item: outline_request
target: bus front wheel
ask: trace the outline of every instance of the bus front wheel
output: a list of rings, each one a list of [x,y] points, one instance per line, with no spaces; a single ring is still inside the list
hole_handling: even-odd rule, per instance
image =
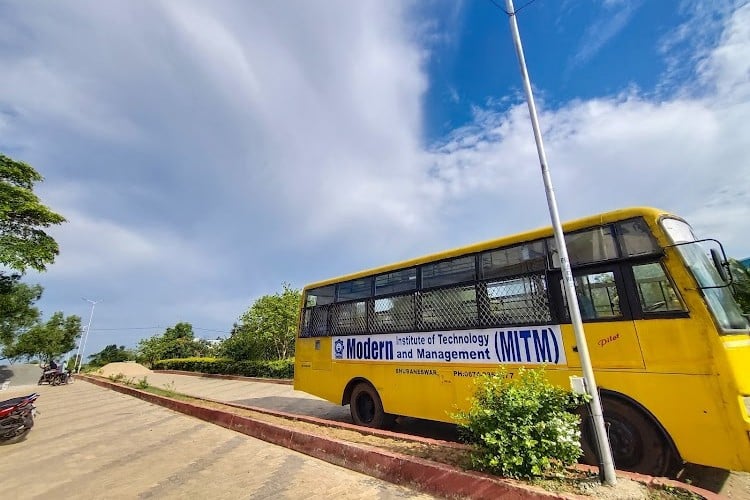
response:
[[[614,398],[602,398],[604,420],[606,425],[615,466],[618,469],[656,476],[666,476],[673,473],[678,460],[671,444],[654,420],[639,409],[628,403]],[[591,418],[587,416],[582,425],[582,446],[584,453],[582,461],[588,464],[597,465],[596,441],[592,426]]]
[[[373,386],[365,382],[361,382],[355,386],[351,393],[350,404],[350,410],[353,422],[358,425],[375,428],[381,428],[385,427],[389,424],[391,416],[384,412],[383,406],[378,393]]]

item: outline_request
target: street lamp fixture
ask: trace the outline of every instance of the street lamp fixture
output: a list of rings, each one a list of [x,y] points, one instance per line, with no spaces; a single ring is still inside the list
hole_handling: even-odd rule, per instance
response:
[[[86,329],[83,342],[83,347],[79,342],[79,350],[76,355],[77,359],[77,368],[76,373],[80,373],[80,371],[88,337],[90,332],[94,311],[95,305],[102,300],[96,301],[85,298],[81,298],[90,303],[91,307],[89,320]]]

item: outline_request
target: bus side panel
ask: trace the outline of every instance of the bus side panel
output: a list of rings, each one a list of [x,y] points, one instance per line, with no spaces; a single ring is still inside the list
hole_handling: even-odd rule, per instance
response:
[[[727,377],[722,377],[725,398],[727,402],[727,413],[732,425],[732,430],[740,446],[744,446],[745,451],[743,455],[744,466],[741,470],[750,472],[750,409],[744,399],[750,397],[750,335],[743,335],[727,335],[717,340],[724,354],[721,358],[720,372]]]
[[[297,338],[295,350],[295,364],[294,389],[308,393],[338,404],[341,402],[341,394],[336,395],[336,391],[333,374],[331,368],[331,337],[318,337],[316,338]]]
[[[710,339],[717,335],[714,326],[694,318],[676,318],[672,319],[657,319],[639,320],[635,322],[647,370],[651,372],[693,374],[709,374],[715,372],[714,361]]]
[[[743,463],[747,461],[750,450],[747,438],[741,443],[737,443],[737,436],[732,434],[727,403],[723,400],[719,378],[715,376],[668,374],[628,374],[601,371],[596,373],[597,383],[600,387],[627,395],[651,412],[672,438],[682,458],[689,462],[734,470],[744,470]]]
[[[452,421],[451,415],[454,411],[453,403],[455,398],[452,380],[451,368],[437,365],[400,365],[385,365],[382,374],[384,384],[382,392],[379,388],[386,412],[395,414],[446,422]]]

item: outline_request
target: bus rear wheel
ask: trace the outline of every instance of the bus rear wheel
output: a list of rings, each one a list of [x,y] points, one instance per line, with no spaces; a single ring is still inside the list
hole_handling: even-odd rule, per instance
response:
[[[362,382],[356,385],[352,391],[350,401],[350,410],[353,422],[358,425],[375,428],[383,428],[388,426],[392,423],[393,419],[391,415],[384,412],[383,406],[378,393],[373,386],[368,383]]]
[[[608,434],[615,467],[620,470],[625,470],[655,476],[667,476],[674,473],[678,458],[671,444],[654,420],[639,409],[628,403],[614,398],[603,398],[602,402],[604,419]],[[592,465],[598,465],[596,440],[591,419],[587,414],[582,423],[582,435],[581,440],[584,453],[582,462]]]

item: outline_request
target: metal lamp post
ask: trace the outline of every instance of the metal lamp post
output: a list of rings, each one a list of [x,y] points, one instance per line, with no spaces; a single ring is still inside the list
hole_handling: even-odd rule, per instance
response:
[[[76,355],[78,359],[77,360],[77,368],[76,373],[80,373],[82,362],[83,357],[85,353],[85,349],[87,340],[89,335],[94,312],[95,306],[98,303],[102,300],[95,301],[85,298],[81,298],[90,303],[91,307],[90,315],[83,342],[82,348],[79,342],[79,349]]]
[[[520,68],[544,183],[550,215],[560,259],[563,282],[568,299],[568,306],[578,348],[586,389],[591,399],[591,407],[595,433],[605,484],[612,485],[616,484],[616,478],[612,454],[604,422],[602,408],[585,337],[579,306],[576,298],[575,285],[553,188],[540,128],[529,76],[527,69],[515,12],[512,0],[506,0],[507,13],[509,17],[511,30]]]

